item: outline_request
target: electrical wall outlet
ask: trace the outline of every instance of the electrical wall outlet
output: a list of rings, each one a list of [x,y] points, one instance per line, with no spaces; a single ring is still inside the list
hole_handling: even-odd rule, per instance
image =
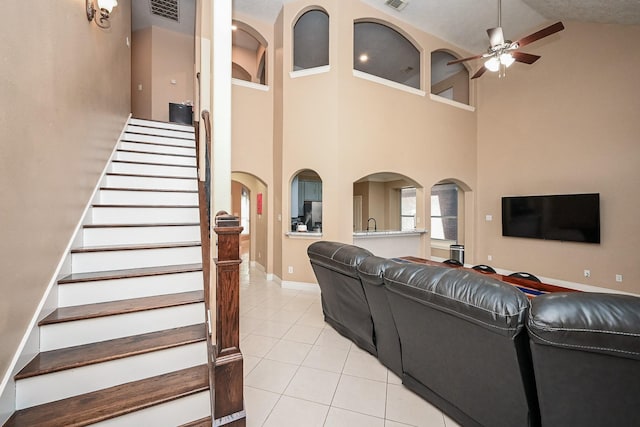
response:
[[[485,218],[485,220],[489,222],[493,220],[493,219],[492,215],[486,215]]]
[[[623,275],[621,274],[616,274],[615,277],[616,282],[622,282],[623,280]]]
[[[493,258],[492,255],[488,255],[487,257],[488,261],[492,261]]]
[[[590,270],[586,269],[584,271],[584,276],[585,278],[589,278],[590,276]]]
[[[289,266],[288,268],[288,272],[289,274],[293,274],[294,270],[293,266]]]

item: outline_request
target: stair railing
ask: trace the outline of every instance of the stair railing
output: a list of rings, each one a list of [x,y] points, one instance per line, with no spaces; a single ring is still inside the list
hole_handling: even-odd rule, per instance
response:
[[[198,192],[202,262],[207,333],[207,347],[212,413],[215,406],[215,359],[217,354],[215,344],[212,338],[212,327],[210,290],[211,282],[211,224],[210,201],[211,177],[209,162],[209,155],[211,147],[211,124],[209,111],[203,110],[201,116],[202,121],[195,121],[196,157],[198,176]],[[204,128],[204,144],[200,143],[200,128]]]

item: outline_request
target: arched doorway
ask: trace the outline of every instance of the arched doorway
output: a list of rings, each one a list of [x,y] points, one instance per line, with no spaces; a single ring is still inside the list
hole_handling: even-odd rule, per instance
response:
[[[267,219],[268,213],[268,188],[265,182],[254,175],[243,172],[232,172],[232,193],[231,197],[233,214],[239,218],[244,229],[240,237],[241,256],[247,266],[255,267],[266,273],[268,265],[268,223]]]

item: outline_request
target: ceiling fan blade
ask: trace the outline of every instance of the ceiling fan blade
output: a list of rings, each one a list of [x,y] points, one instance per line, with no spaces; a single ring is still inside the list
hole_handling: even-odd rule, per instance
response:
[[[523,52],[516,51],[514,52],[510,52],[511,54],[517,62],[525,63],[528,64],[532,64],[542,57],[541,56],[530,54]]]
[[[475,79],[480,77],[487,71],[486,67],[482,66],[481,66],[471,78],[471,79]]]
[[[495,27],[497,28],[493,28],[487,29],[487,33],[489,37],[491,47],[498,46],[504,44],[504,38],[503,31],[501,27]]]
[[[522,38],[516,42],[518,45],[518,47],[522,47],[531,43],[560,31],[564,29],[564,26],[562,22],[558,22],[553,24],[534,33]]]
[[[470,60],[479,59],[477,58],[482,58],[483,56],[481,53],[480,55],[476,55],[471,57],[464,58],[451,61],[448,62],[447,65],[451,65],[463,62]]]

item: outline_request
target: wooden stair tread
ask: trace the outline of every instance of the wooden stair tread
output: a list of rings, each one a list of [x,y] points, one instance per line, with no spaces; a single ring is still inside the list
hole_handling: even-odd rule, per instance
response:
[[[194,165],[189,165],[169,164],[165,163],[149,162],[144,162],[134,161],[126,160],[128,161],[120,160],[112,160],[112,163],[128,163],[140,165],[149,165],[160,166],[181,167],[195,168],[198,166]]]
[[[105,208],[198,208],[198,205],[129,205],[121,204],[123,205],[115,204],[103,204],[97,203],[99,204],[93,204],[92,207]]]
[[[206,364],[112,387],[29,408],[16,411],[4,426],[7,427],[36,426],[41,427],[76,426],[83,426],[102,421],[200,392],[209,390],[208,369]]]
[[[40,326],[65,322],[103,317],[114,315],[130,313],[197,303],[204,301],[204,293],[202,290],[137,298],[67,307],[59,307],[37,324]]]
[[[120,142],[130,143],[135,144],[143,144],[156,146],[161,147],[173,147],[180,148],[195,149],[195,145],[185,145],[173,144],[161,143],[145,141],[138,141],[130,140],[125,138],[120,140]],[[195,141],[195,139],[177,138],[175,139],[184,139],[190,141]],[[126,133],[138,134],[142,134],[135,132],[128,132]],[[173,137],[168,137],[171,138]]]
[[[83,225],[83,228],[88,229],[111,228],[124,228],[147,227],[176,227],[187,226],[191,227],[201,225],[198,223],[147,223],[145,224],[87,224]]]
[[[161,275],[202,271],[202,263],[195,263],[193,264],[186,264],[163,266],[149,267],[106,271],[79,273],[73,273],[58,280],[58,284],[62,284],[86,282],[105,280],[111,280],[127,278],[142,277]]]
[[[168,153],[150,152],[134,150],[122,149],[118,149],[117,152],[130,153],[144,154],[155,155],[163,156],[176,157],[194,158],[197,156],[193,155],[182,154]]]
[[[100,187],[100,191],[122,191],[145,192],[154,192],[177,193],[198,193],[198,190],[192,190],[170,189],[145,189],[137,188],[115,187]]]
[[[131,117],[131,120],[127,124],[127,126],[143,126],[136,123],[131,122],[134,120],[138,122],[158,124],[159,125],[170,125],[173,127],[164,127],[158,129],[166,129],[170,130],[177,126],[177,127],[181,127],[189,129],[192,133],[194,128],[193,124],[181,123],[175,122],[171,122],[164,120],[150,119],[146,119],[142,117]]]
[[[212,421],[211,417],[206,417],[208,418],[204,418],[187,423],[180,426],[178,427],[212,427]]]
[[[122,251],[156,249],[179,248],[201,246],[200,241],[191,241],[187,242],[175,242],[165,243],[145,244],[127,245],[129,244],[102,246],[88,246],[73,248],[69,251],[72,253],[82,253],[103,252]]]
[[[128,173],[109,172],[105,175],[110,176],[126,176],[134,178],[151,178],[174,179],[192,179],[194,180],[199,178],[192,176],[184,176],[162,175],[150,175],[146,174]],[[192,166],[187,166],[190,167]]]
[[[197,324],[188,326],[148,333],[78,346],[64,348],[40,353],[15,376],[17,380],[108,361],[198,342],[206,340],[206,324]]]
[[[162,138],[176,139],[188,141],[194,141],[196,137],[173,136],[165,135],[161,135],[154,133],[138,132],[140,131],[126,129],[125,133],[130,134],[140,135],[147,136]],[[191,132],[174,129],[162,129],[164,130],[182,132],[186,132],[191,133]],[[130,141],[133,142],[140,142],[138,141]]]

